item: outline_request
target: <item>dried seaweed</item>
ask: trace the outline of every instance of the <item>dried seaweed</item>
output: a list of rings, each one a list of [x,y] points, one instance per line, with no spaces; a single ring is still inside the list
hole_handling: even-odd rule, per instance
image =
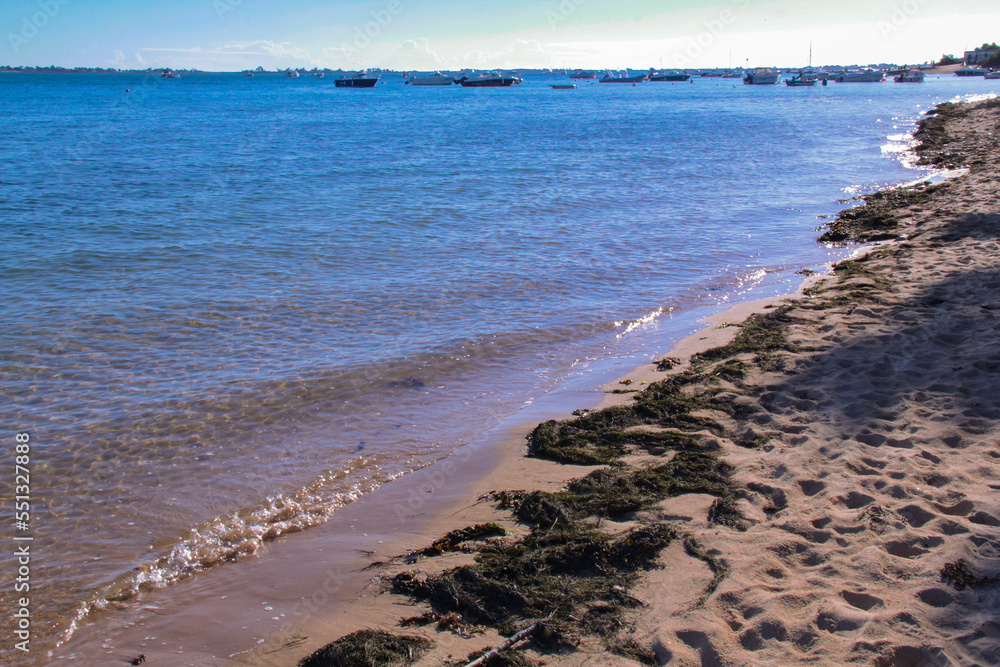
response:
[[[671,370],[682,363],[682,360],[676,357],[672,357],[668,356],[658,360],[655,362],[655,367],[657,371],[664,372]]]
[[[684,541],[684,546],[686,551],[689,555],[706,563],[713,573],[713,578],[694,606],[696,608],[701,606],[715,591],[728,574],[728,568],[712,555],[706,552],[702,546],[692,537],[687,537]]]
[[[583,477],[569,483],[566,490],[554,493],[534,492],[525,496],[515,510],[516,516],[524,522],[545,527],[568,522],[591,516],[618,519],[630,513],[646,508],[663,499],[688,493],[702,493],[728,498],[733,493],[730,481],[731,467],[709,452],[680,452],[666,464],[637,469],[618,467],[598,469]],[[727,526],[733,518],[727,515]]]
[[[701,370],[710,364],[731,358],[741,354],[755,354],[754,362],[766,370],[770,370],[775,363],[774,354],[780,351],[797,351],[796,347],[788,342],[788,328],[797,321],[789,313],[792,307],[784,305],[764,313],[755,313],[739,325],[740,331],[730,343],[701,352],[692,357],[692,364]]]
[[[634,580],[636,571],[653,567],[658,554],[676,537],[673,528],[661,525],[637,528],[616,538],[574,525],[563,528],[536,531],[517,543],[488,545],[482,549],[474,565],[458,567],[438,575],[425,578],[411,572],[400,573],[393,580],[393,590],[429,602],[440,612],[457,612],[468,622],[509,629],[516,621],[539,619],[548,617],[565,618],[576,610],[598,602],[634,608],[639,602],[625,593],[626,586]]]
[[[299,661],[298,667],[400,667],[412,664],[433,645],[431,641],[418,637],[395,635],[383,631],[361,630],[345,636],[319,649],[309,656]]]
[[[464,542],[505,535],[505,530],[495,522],[489,522],[451,531],[428,547],[418,550],[414,553],[425,556],[436,556],[446,552],[459,550]]]
[[[962,590],[968,587],[978,587],[990,584],[1000,583],[1000,576],[990,577],[975,576],[964,559],[959,559],[953,563],[946,563],[941,569],[940,574],[942,581],[953,584],[957,590]]]
[[[896,215],[899,210],[913,205],[924,204],[935,187],[922,183],[914,186],[888,189],[861,196],[864,201],[863,205],[847,209],[839,213],[836,219],[826,225],[827,229],[817,240],[822,243],[836,243],[851,242],[864,243],[895,238],[899,236],[900,223]]]

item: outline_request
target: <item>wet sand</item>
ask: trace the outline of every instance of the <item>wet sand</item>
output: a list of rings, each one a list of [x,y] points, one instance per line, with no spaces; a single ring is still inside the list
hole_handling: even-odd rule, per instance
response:
[[[517,652],[550,665],[636,664],[635,659],[670,665],[822,664],[935,665],[1000,663],[1000,492],[1000,179],[1000,110],[995,102],[941,114],[923,132],[925,162],[970,168],[965,176],[891,201],[875,212],[885,241],[857,260],[845,262],[781,306],[785,341],[762,365],[759,350],[729,356],[725,363],[742,362],[741,376],[716,381],[735,411],[711,415],[722,431],[692,434],[713,444],[730,467],[742,525],[732,527],[709,520],[713,495],[685,494],[659,501],[601,529],[613,535],[635,526],[668,523],[686,540],[674,540],[629,592],[644,604],[628,613],[619,634],[641,649],[631,657],[609,653],[608,645],[583,634],[575,649],[553,654],[529,640]],[[326,642],[355,630],[373,628],[431,639],[435,644],[417,663],[431,666],[502,642],[494,628],[466,639],[446,629],[398,627],[398,620],[427,611],[427,604],[384,591],[394,573],[417,570],[431,575],[474,561],[471,553],[455,553],[408,564],[399,559],[373,566],[371,585],[347,610],[303,628],[296,647],[254,658],[262,664],[292,664]],[[403,547],[422,548],[450,529],[496,520],[516,539],[530,530],[481,494],[494,489],[556,489],[600,466],[576,466],[523,457],[523,434],[512,434],[501,466],[471,487],[467,500],[427,524],[423,542],[415,536]],[[716,325],[688,339],[670,354],[683,362],[667,373],[646,367],[605,388],[608,392],[688,371],[692,353],[727,342],[741,329]],[[652,465],[651,456],[629,451],[619,465],[639,468]],[[629,402],[636,394],[608,394],[608,404]],[[780,298],[748,307],[774,312]],[[740,320],[731,312],[717,319]]]

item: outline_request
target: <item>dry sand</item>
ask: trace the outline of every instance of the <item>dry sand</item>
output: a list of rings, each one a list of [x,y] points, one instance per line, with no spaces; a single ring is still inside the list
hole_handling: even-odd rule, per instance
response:
[[[895,212],[903,239],[884,244],[789,300],[788,349],[778,352],[780,371],[752,367],[741,383],[723,383],[740,417],[719,417],[725,434],[712,434],[726,462],[732,465],[739,507],[750,524],[744,532],[708,521],[712,496],[690,494],[664,500],[605,531],[667,521],[702,550],[699,559],[678,539],[659,555],[659,568],[645,572],[631,593],[645,605],[629,613],[620,633],[667,665],[1000,665],[1000,578],[1000,535],[1000,110],[995,105],[949,119],[946,136],[934,149],[970,166],[970,173],[935,189],[925,200]],[[365,627],[428,637],[436,646],[416,664],[435,665],[503,641],[493,629],[468,639],[429,627],[399,629],[398,620],[425,612],[427,606],[383,591],[389,576],[414,567],[430,574],[473,561],[471,554],[457,553],[408,565],[398,561],[375,566],[372,583],[347,611],[306,628],[288,649],[248,658],[260,663],[289,665],[334,638]],[[555,489],[593,469],[521,457],[524,433],[512,434],[505,464],[475,487],[469,500],[429,525],[426,541],[392,549],[423,548],[447,530],[494,519],[520,536],[529,529],[477,496],[492,489]],[[635,665],[631,659],[608,653],[598,640],[584,639],[576,651],[556,655],[521,646],[526,656],[549,665]],[[716,325],[688,339],[671,354],[683,358],[734,337],[738,327],[720,328]],[[629,375],[630,389],[667,376],[649,366]],[[633,394],[608,394],[607,404],[632,400]],[[630,457],[629,466],[650,465],[650,455]],[[942,575],[943,571],[972,577],[962,582]],[[766,312],[781,300],[751,305]],[[684,373],[686,363],[668,372]]]

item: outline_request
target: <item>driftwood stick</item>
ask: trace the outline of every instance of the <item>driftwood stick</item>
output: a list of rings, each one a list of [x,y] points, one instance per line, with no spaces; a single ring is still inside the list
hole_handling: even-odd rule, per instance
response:
[[[539,621],[518,632],[494,648],[490,650],[478,658],[463,667],[478,667],[489,659],[510,648],[515,644],[531,635],[542,625]]]

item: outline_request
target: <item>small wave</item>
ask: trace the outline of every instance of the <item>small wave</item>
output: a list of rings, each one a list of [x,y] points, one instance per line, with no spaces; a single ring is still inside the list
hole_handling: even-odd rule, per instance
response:
[[[919,169],[918,165],[919,157],[916,152],[916,148],[920,142],[914,138],[913,133],[901,133],[886,136],[887,142],[880,147],[882,155],[886,157],[894,157],[899,161],[901,165],[909,169]]]
[[[324,523],[338,510],[404,473],[387,474],[367,459],[359,457],[348,461],[343,468],[327,471],[308,485],[292,493],[267,498],[255,507],[245,508],[213,519],[194,528],[165,553],[154,560],[146,561],[99,590],[79,607],[56,645],[61,646],[72,637],[79,625],[92,611],[121,606],[145,591],[163,588],[201,572],[257,554],[264,544],[286,534],[293,533]]]
[[[997,93],[986,93],[982,94],[971,94],[959,95],[953,98],[951,101],[957,103],[971,103],[983,101],[998,97]]]
[[[672,308],[666,309],[660,307],[646,315],[630,322],[616,321],[614,325],[617,328],[625,325],[625,329],[615,336],[619,339],[639,328],[654,321],[665,312],[673,310]]]

